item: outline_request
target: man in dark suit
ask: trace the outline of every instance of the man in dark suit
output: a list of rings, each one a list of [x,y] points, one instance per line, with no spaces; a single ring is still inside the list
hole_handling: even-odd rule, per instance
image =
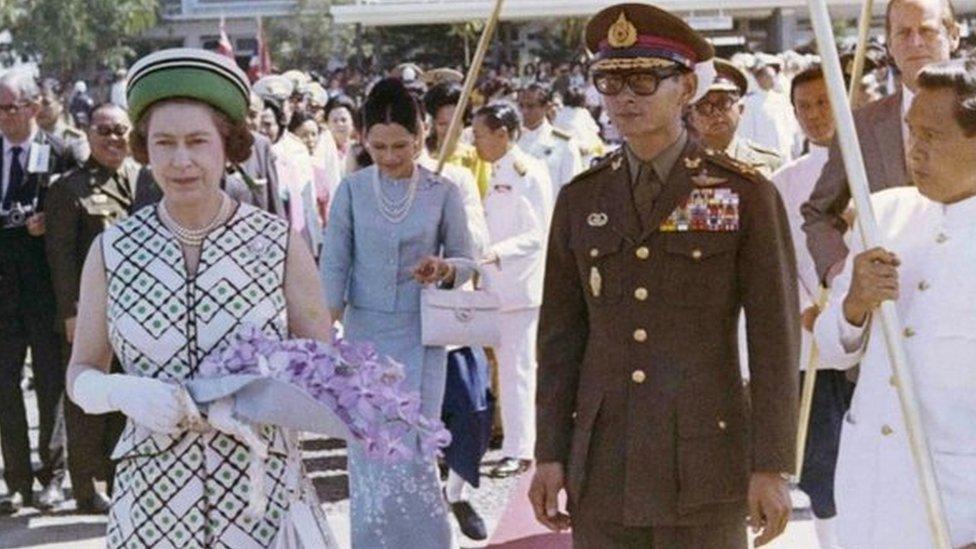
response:
[[[889,53],[901,73],[902,87],[898,92],[855,111],[854,118],[871,192],[912,184],[908,174],[905,154],[908,132],[904,118],[915,92],[917,74],[926,65],[948,59],[959,46],[959,29],[951,2],[947,0],[894,0],[887,5],[886,30]],[[830,148],[828,160],[808,201],[802,207],[807,242],[821,280],[826,283],[839,273],[848,251],[843,239],[849,223],[843,218],[851,197],[839,144],[836,138]]]
[[[60,352],[60,339],[55,331],[55,300],[44,248],[45,223],[43,205],[47,186],[52,177],[72,167],[76,162],[60,138],[40,131],[35,120],[39,107],[39,88],[28,75],[13,70],[0,77],[0,174],[2,178],[0,205],[0,306],[0,435],[8,494],[0,499],[0,514],[10,514],[35,501],[32,492],[35,477],[44,487],[36,502],[40,509],[49,509],[63,501],[62,483],[64,472],[63,448],[52,450],[51,438],[59,401],[64,389],[64,366]],[[39,452],[43,468],[32,471],[26,414],[21,386],[22,373],[28,347],[30,348],[40,421]]]
[[[538,341],[537,467],[530,494],[537,519],[555,531],[569,526],[570,517],[558,510],[558,492],[567,490],[575,547],[604,549],[648,547],[738,549],[748,546],[744,518],[761,532],[760,545],[784,531],[791,509],[786,477],[794,469],[799,331],[795,258],[785,211],[776,189],[755,170],[690,140],[681,116],[698,87],[693,67],[714,57],[712,46],[679,18],[647,4],[619,4],[602,10],[587,24],[586,44],[595,57],[590,70],[612,120],[626,140],[623,148],[561,189],[552,219]],[[744,392],[738,361],[737,324],[742,309],[748,321],[750,391]]]
[[[64,336],[62,350],[65,361],[69,358],[76,320],[76,308],[79,298],[81,270],[92,242],[103,230],[133,213],[134,198],[145,192],[146,185],[154,185],[151,174],[129,157],[128,136],[131,125],[126,112],[111,102],[93,108],[87,139],[91,149],[91,157],[83,166],[67,173],[51,186],[45,204],[47,224],[46,249],[56,295],[59,324]],[[108,497],[96,490],[93,479],[105,480],[111,487],[114,470],[110,455],[125,423],[122,414],[86,415],[71,399],[65,399],[63,404],[67,433],[68,469],[78,510],[82,512],[106,513],[110,503]]]

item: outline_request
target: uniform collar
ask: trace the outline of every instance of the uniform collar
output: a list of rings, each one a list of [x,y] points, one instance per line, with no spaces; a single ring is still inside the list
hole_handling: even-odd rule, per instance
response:
[[[523,128],[522,134],[528,141],[534,141],[550,133],[552,129],[552,127],[548,120],[544,118],[541,124],[535,130],[530,130],[526,128]]]
[[[521,157],[521,152],[517,144],[513,144],[503,157],[492,164],[493,173],[512,165]]]
[[[944,218],[946,226],[953,226],[962,227],[971,225],[976,223],[976,195],[951,204],[940,204]]]
[[[680,156],[684,150],[688,140],[688,136],[687,131],[683,129],[675,142],[659,153],[656,157],[649,161],[661,182],[666,182],[671,171]],[[640,166],[649,163],[640,159],[625,142],[624,146],[625,154],[630,170],[632,182],[636,179]]]
[[[736,158],[736,153],[739,143],[739,139],[737,135],[733,135],[733,137],[729,144],[724,151],[726,155],[732,158]]]

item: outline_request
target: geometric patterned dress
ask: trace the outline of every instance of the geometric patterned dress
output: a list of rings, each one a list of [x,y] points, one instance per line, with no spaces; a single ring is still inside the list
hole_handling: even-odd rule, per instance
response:
[[[286,222],[243,203],[225,224],[211,232],[203,243],[197,273],[188,274],[177,238],[159,220],[156,208],[148,207],[103,233],[102,250],[106,268],[109,339],[126,373],[178,383],[194,378],[204,357],[220,350],[243,325],[259,326],[269,337],[288,338],[288,326],[284,288],[285,262],[289,231]],[[173,435],[153,432],[129,420],[112,457],[118,461],[107,535],[108,547],[148,547],[201,548],[332,547],[336,546],[301,462],[296,434],[266,424],[258,431],[270,449],[265,464],[266,511],[256,520],[246,515],[249,499],[248,466],[251,458],[247,444],[213,429],[204,432],[188,431]],[[304,509],[304,521],[295,518]]]

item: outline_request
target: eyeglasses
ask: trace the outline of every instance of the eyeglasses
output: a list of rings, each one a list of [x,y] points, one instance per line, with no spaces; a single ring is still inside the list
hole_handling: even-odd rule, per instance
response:
[[[713,101],[703,100],[693,106],[694,110],[699,114],[706,116],[710,116],[726,112],[738,102],[738,98],[727,96]]]
[[[615,73],[596,73],[593,78],[595,87],[603,95],[615,96],[622,92],[625,86],[629,87],[636,95],[647,96],[654,94],[658,89],[661,82],[682,73],[677,67],[658,71],[648,71]]]
[[[114,125],[100,125],[92,126],[92,130],[100,137],[107,137],[111,135],[114,135],[118,137],[125,137],[129,131],[129,127],[123,124],[116,124]]]
[[[22,109],[30,105],[30,102],[23,102],[19,103],[4,105],[0,105],[0,114],[12,115],[15,114]]]

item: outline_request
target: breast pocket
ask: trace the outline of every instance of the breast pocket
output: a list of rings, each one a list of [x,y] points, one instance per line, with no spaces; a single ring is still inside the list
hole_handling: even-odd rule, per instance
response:
[[[689,233],[691,234],[666,235],[664,256],[665,286],[662,292],[664,299],[674,305],[695,307],[700,306],[714,306],[730,302],[734,289],[736,252],[738,244],[737,235],[730,233]]]
[[[625,269],[621,260],[623,253],[623,240],[620,236],[609,234],[588,236],[574,249],[582,285],[589,303],[596,306],[604,306],[617,303],[621,299]]]

